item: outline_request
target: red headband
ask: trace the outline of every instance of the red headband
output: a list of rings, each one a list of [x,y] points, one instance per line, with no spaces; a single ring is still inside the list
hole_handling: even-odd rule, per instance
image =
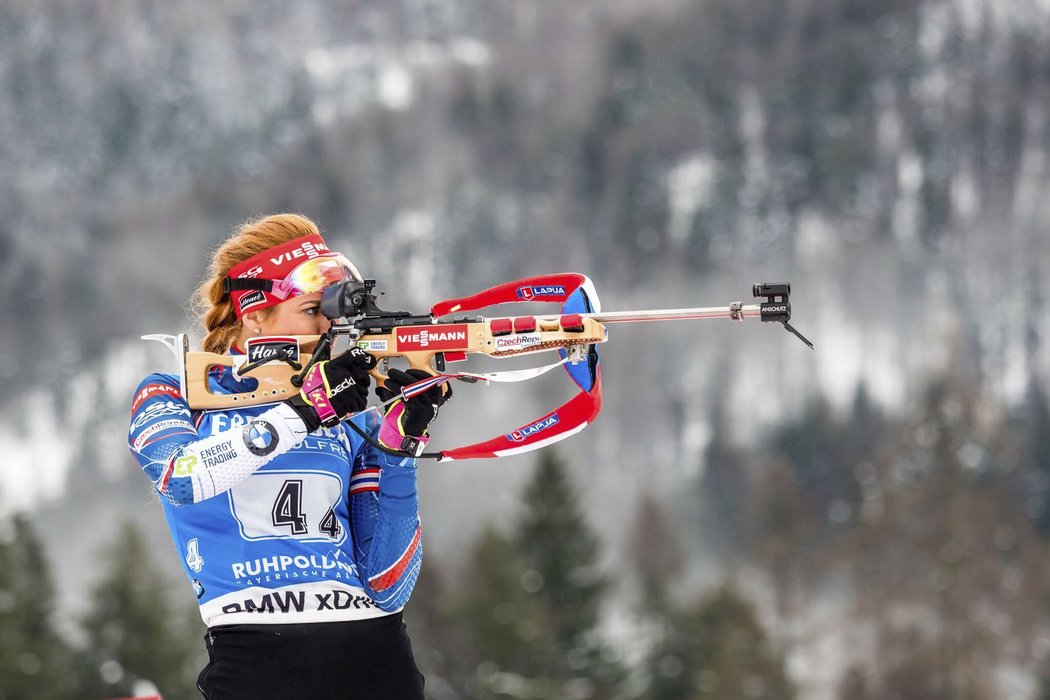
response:
[[[261,252],[235,265],[226,276],[230,279],[239,279],[282,280],[297,267],[307,260],[334,254],[319,234],[294,239],[288,242]],[[246,311],[260,310],[274,306],[285,300],[262,289],[235,289],[229,292],[234,305],[235,314],[239,320]]]

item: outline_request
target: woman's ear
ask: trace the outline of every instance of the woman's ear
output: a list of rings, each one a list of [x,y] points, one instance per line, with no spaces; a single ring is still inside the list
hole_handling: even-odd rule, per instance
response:
[[[248,331],[249,335],[259,335],[261,332],[262,316],[259,311],[249,311],[242,315],[242,324]]]

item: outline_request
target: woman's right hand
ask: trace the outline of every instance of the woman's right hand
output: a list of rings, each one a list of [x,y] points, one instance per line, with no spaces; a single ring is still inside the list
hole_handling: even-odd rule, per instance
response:
[[[376,357],[355,346],[331,360],[318,362],[309,371],[304,379],[302,390],[287,402],[300,416],[311,433],[321,426],[332,427],[347,415],[358,413],[366,408],[370,378],[368,371],[376,367]]]

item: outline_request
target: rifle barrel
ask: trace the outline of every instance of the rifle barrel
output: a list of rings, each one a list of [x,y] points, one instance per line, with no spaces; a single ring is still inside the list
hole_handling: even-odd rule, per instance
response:
[[[601,312],[582,314],[602,323],[611,323],[680,320],[741,317],[742,318],[761,318],[761,310],[758,304],[753,305],[714,307],[648,310],[617,312]]]

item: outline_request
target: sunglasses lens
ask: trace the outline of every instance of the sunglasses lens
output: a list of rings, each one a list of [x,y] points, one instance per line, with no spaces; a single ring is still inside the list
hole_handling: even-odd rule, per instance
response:
[[[284,286],[290,293],[295,295],[308,294],[320,291],[332,285],[345,281],[359,279],[356,269],[343,255],[335,255],[308,260],[293,270],[284,281]]]

